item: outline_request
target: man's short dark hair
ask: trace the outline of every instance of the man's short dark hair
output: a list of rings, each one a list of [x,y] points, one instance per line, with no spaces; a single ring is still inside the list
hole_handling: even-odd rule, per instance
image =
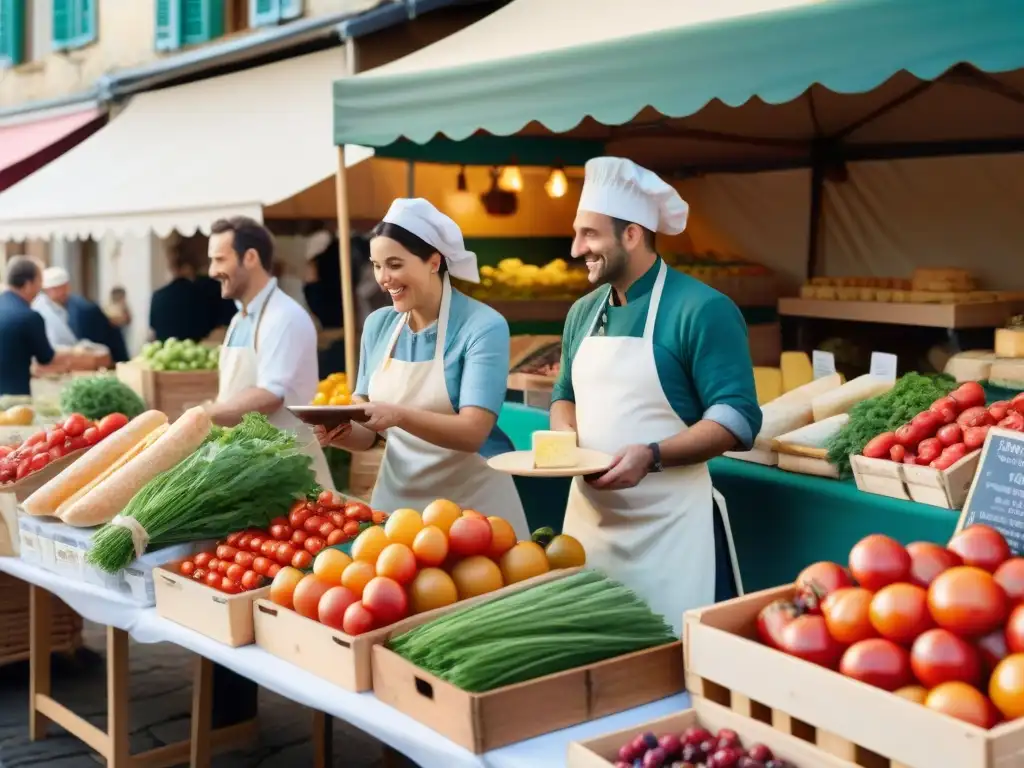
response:
[[[627,220],[610,217],[612,221],[613,231],[617,239],[621,240],[625,230],[630,224],[635,224],[635,222],[631,222]],[[652,251],[656,251],[656,243],[655,245],[656,236],[654,232],[638,224],[644,233],[644,243],[647,248]]]
[[[261,265],[266,272],[270,273],[272,268],[274,245],[273,237],[268,229],[255,220],[248,217],[239,216],[215,221],[211,226],[211,234],[233,233],[233,249],[240,259],[250,249],[255,250],[259,257]]]
[[[40,268],[38,264],[30,258],[22,256],[17,256],[8,261],[6,276],[6,282],[11,288],[19,290],[38,279],[40,272]]]

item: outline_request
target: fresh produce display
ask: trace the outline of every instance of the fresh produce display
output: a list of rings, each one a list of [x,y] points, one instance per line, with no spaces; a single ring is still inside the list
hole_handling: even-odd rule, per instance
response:
[[[28,426],[32,424],[35,419],[35,412],[33,408],[26,404],[20,404],[8,407],[0,412],[0,426]]]
[[[861,402],[851,408],[849,421],[827,444],[829,462],[839,469],[841,476],[847,476],[851,473],[849,456],[862,454],[870,441],[883,433],[895,430],[926,410],[937,400],[949,394],[957,386],[951,376],[926,376],[915,373],[908,373],[899,379],[893,388],[884,394]]]
[[[495,266],[484,265],[480,267],[480,284],[472,284],[458,281],[460,289],[479,299],[573,299],[587,292],[590,287],[586,271],[578,267],[573,268],[563,259],[555,259],[543,266],[528,264],[517,258],[505,258]]]
[[[124,414],[131,420],[146,410],[145,404],[135,392],[112,375],[98,375],[72,379],[61,395],[61,408],[64,413],[79,413],[91,420],[98,420],[109,414],[116,413]]]
[[[0,485],[11,484],[27,477],[69,454],[89,447],[103,440],[124,426],[129,420],[121,413],[112,413],[93,423],[80,413],[73,413],[62,423],[48,430],[42,430],[32,435],[17,447],[0,446]]]
[[[272,426],[263,415],[248,413],[239,425],[230,429],[212,428],[203,408],[194,408],[182,415],[162,436],[86,495],[79,504],[98,494],[97,504],[116,509],[115,516],[93,536],[93,546],[87,557],[90,563],[111,574],[130,564],[150,544],[161,546],[182,542],[219,538],[242,529],[266,527],[272,518],[287,511],[297,498],[304,497],[315,484],[310,458],[299,452],[295,437]],[[149,471],[156,462],[168,464],[153,478]],[[198,437],[202,445],[184,452]]]
[[[1024,558],[1014,557],[1004,537],[989,526],[973,525],[954,535],[947,547],[920,541],[905,547],[885,535],[870,535],[856,544],[850,552],[848,570],[833,562],[820,562],[806,568],[795,581],[795,597],[765,605],[757,619],[757,632],[761,642],[784,652],[919,703],[924,706],[984,728],[1024,715]]]
[[[691,726],[681,733],[667,733],[659,737],[651,732],[641,733],[620,748],[615,768],[732,768],[795,768],[790,762],[776,758],[767,746],[759,743],[744,747],[737,733],[730,729],[720,729],[716,734],[700,726]]]
[[[468,692],[483,692],[677,641],[670,627],[628,588],[596,571],[585,570],[487,602],[451,612],[391,640],[388,647],[411,663]]]
[[[155,371],[179,371],[218,370],[220,348],[203,345],[190,340],[179,340],[172,337],[163,342],[153,341],[143,346],[140,360],[148,367]]]
[[[989,429],[993,426],[1016,431],[1024,432],[1024,393],[1009,401],[999,401],[985,407],[985,392],[978,382],[965,382],[949,394],[934,401],[927,410],[923,410],[894,431],[886,431],[874,437],[864,446],[863,453],[865,457],[926,466],[942,470],[947,469],[966,455],[981,448]]]
[[[396,510],[383,525],[363,529],[352,544],[350,556],[337,549],[320,550],[333,535],[341,540],[362,525],[383,519],[383,515],[358,502],[346,502],[343,512],[317,503],[315,515],[307,508],[293,509],[289,521],[294,537],[313,555],[313,573],[303,576],[296,562],[278,572],[271,589],[271,601],[353,636],[388,625],[408,616],[442,607],[557,569],[584,565],[586,557],[581,544],[570,536],[557,536],[542,544],[535,541],[517,542],[513,527],[501,517],[486,517],[473,510],[463,510],[449,500],[435,500],[421,513],[411,509]],[[328,532],[328,527],[344,521],[341,531]]]
[[[339,406],[351,404],[351,392],[347,375],[343,373],[332,373],[318,384],[317,392],[312,401],[312,405],[322,406],[326,405]]]

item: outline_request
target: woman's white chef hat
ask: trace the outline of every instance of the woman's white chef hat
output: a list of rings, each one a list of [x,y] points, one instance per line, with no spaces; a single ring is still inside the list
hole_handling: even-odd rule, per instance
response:
[[[464,239],[459,226],[449,217],[438,210],[427,200],[420,198],[401,198],[394,201],[382,221],[400,226],[435,248],[445,259],[448,269],[452,277],[475,283],[480,283],[476,254],[465,249]]]
[[[673,235],[681,233],[686,227],[689,207],[676,190],[652,172],[625,158],[605,156],[591,159],[585,164],[585,178],[578,209],[601,214],[638,224],[652,231]]]

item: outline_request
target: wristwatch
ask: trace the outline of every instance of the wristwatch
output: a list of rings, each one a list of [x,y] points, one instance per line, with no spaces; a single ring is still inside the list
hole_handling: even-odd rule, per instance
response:
[[[652,463],[649,472],[662,472],[664,468],[662,463],[661,452],[659,444],[654,441],[646,446],[652,451]]]

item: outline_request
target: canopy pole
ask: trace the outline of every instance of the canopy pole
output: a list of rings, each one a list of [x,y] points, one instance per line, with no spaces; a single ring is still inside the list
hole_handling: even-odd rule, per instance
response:
[[[406,197],[411,198],[415,198],[415,162],[411,160],[407,162],[406,184],[407,188]]]
[[[346,370],[350,386],[354,388],[358,373],[355,301],[352,279],[351,238],[344,146],[337,146],[338,165],[335,188],[336,197],[337,229],[341,277],[341,289]]]

